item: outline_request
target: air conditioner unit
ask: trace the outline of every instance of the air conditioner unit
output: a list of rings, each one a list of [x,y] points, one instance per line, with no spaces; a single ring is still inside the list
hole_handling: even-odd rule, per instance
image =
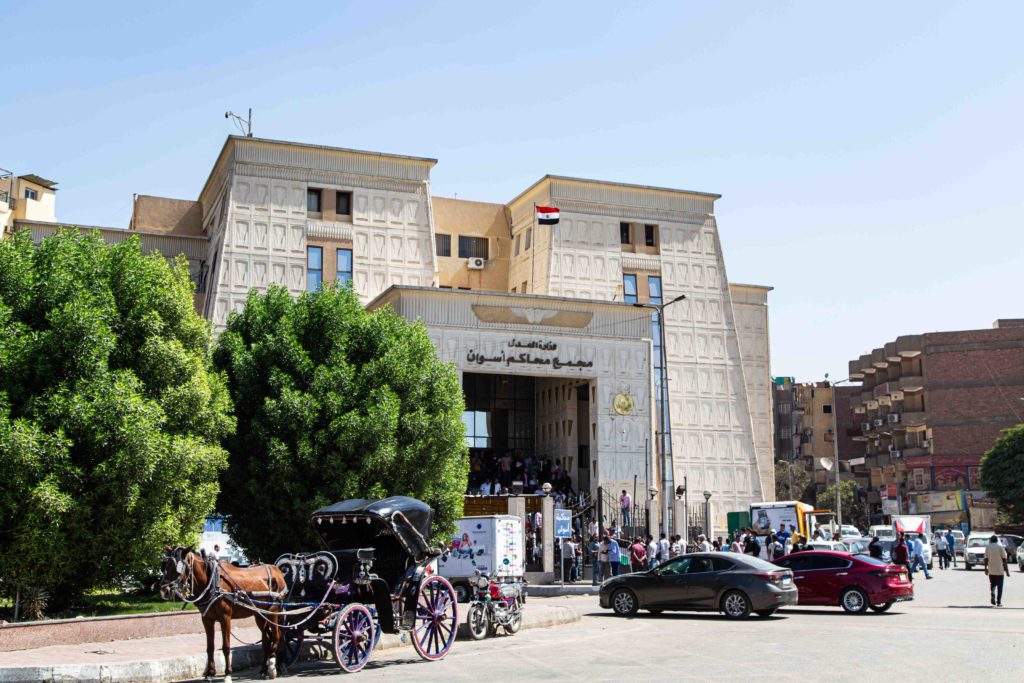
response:
[[[902,456],[902,451],[898,449],[895,449],[890,452],[891,457],[895,459],[901,458]]]
[[[885,423],[884,419],[876,418],[873,422],[875,427],[882,427]]]
[[[888,422],[891,424],[900,422],[900,413],[889,413],[887,416]]]
[[[469,269],[476,270],[481,270],[485,267],[487,260],[483,258],[479,257],[473,257],[468,259],[467,265]]]
[[[891,452],[897,450],[897,448],[895,444],[891,444],[888,446],[888,450]]]
[[[921,441],[921,447],[924,448],[929,448],[930,446],[930,440],[926,439]]]
[[[872,426],[870,422],[865,422],[861,423],[861,428],[862,432],[868,432],[871,430]]]

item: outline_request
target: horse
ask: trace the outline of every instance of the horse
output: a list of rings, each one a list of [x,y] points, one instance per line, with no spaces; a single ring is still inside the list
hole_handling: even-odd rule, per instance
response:
[[[280,643],[281,634],[277,617],[273,613],[278,611],[279,607],[270,603],[280,602],[287,590],[286,582],[279,568],[274,565],[260,564],[242,568],[212,557],[200,556],[193,548],[180,547],[165,547],[166,554],[161,563],[163,574],[160,584],[160,596],[166,600],[177,598],[196,605],[200,611],[207,639],[208,663],[204,675],[206,681],[211,681],[215,675],[214,650],[215,624],[220,623],[225,664],[225,683],[231,683],[232,670],[230,636],[232,619],[254,616],[261,632],[264,660],[260,675],[272,679],[277,675],[276,653]],[[271,614],[257,613],[257,609]]]

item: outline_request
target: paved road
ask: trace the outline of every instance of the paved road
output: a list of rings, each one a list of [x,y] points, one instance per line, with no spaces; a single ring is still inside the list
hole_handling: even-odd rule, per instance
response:
[[[684,613],[621,619],[598,607],[596,597],[548,598],[544,601],[571,605],[583,615],[582,621],[568,626],[534,630],[481,642],[457,642],[446,659],[435,663],[420,662],[409,648],[375,654],[366,668],[356,675],[361,682],[442,680],[493,683],[528,680],[603,681],[734,680],[744,678],[760,680],[853,681],[946,681],[1011,680],[1020,676],[1024,652],[1024,574],[1012,571],[1002,609],[988,607],[987,580],[982,571],[936,571],[933,581],[916,580],[917,600],[894,606],[889,613],[851,616],[836,608],[802,608],[782,610],[773,618],[733,622],[719,615]],[[337,670],[331,663],[317,663],[295,670],[289,678],[308,680],[338,680]]]

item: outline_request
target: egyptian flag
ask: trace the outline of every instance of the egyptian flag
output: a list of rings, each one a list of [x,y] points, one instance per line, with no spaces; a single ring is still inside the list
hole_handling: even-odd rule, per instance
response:
[[[555,207],[543,206],[537,206],[536,208],[538,223],[542,225],[554,225],[559,223],[559,209]]]

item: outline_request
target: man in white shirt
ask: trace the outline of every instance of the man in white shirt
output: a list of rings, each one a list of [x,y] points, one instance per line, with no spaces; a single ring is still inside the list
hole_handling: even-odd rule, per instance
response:
[[[652,535],[647,535],[647,555],[649,568],[653,569],[658,563],[658,544]]]
[[[598,535],[598,525],[596,519],[592,519],[588,526],[588,538]]]
[[[705,536],[702,534],[698,536],[698,546],[699,552],[712,552],[712,545],[707,540]]]
[[[563,539],[561,546],[562,548],[563,574],[564,578],[571,583],[575,581],[575,559],[576,549],[575,545],[571,539]]]
[[[1007,553],[997,536],[992,535],[985,550],[985,571],[990,581],[990,601],[993,606],[1001,607],[1004,579],[1009,575]]]
[[[661,533],[658,543],[658,558],[659,562],[667,561],[670,557],[670,546],[665,533]]]
[[[491,496],[491,485],[489,481],[484,481],[480,488],[481,495],[486,496]]]

